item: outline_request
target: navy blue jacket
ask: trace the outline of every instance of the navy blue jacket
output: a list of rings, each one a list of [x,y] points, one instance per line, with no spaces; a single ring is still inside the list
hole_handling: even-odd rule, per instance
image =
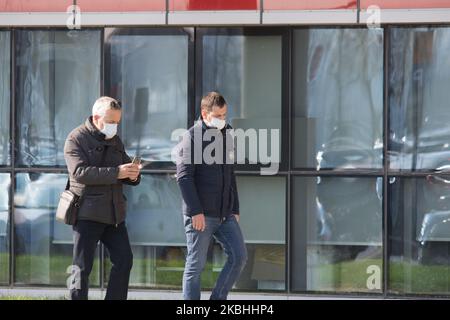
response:
[[[178,146],[177,175],[177,181],[182,194],[183,202],[183,213],[188,216],[193,216],[202,213],[206,216],[210,216],[222,218],[232,214],[239,214],[239,202],[235,176],[233,166],[234,161],[230,161],[226,162],[227,156],[234,160],[234,146],[230,143],[226,144],[226,134],[231,140],[232,138],[226,130],[232,127],[228,125],[219,132],[215,131],[217,134],[221,134],[223,139],[223,159],[222,163],[206,163],[202,155],[208,145],[215,141],[213,136],[209,142],[202,138],[208,128],[203,121],[197,121],[195,125],[188,130]],[[201,134],[200,138],[194,137],[194,132],[199,133],[201,129]],[[197,147],[197,155],[194,153]]]

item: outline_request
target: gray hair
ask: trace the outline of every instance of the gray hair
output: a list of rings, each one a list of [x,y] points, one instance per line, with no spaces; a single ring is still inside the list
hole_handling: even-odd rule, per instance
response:
[[[120,102],[113,98],[107,96],[103,96],[103,97],[98,98],[95,102],[92,108],[92,115],[99,115],[103,117],[105,115],[106,111],[107,110],[112,109],[117,110],[121,110],[121,106]]]

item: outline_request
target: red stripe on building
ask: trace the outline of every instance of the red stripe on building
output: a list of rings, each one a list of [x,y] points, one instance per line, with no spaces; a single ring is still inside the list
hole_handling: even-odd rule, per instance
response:
[[[264,0],[264,10],[324,10],[329,9],[333,10],[340,9],[357,9],[357,0]]]
[[[77,0],[77,4],[80,8],[81,12],[123,12],[146,11],[166,11],[166,0]]]
[[[258,10],[260,7],[260,0],[170,0],[170,4],[169,7],[171,11],[202,10],[219,10],[217,11],[226,10]]]
[[[443,8],[450,8],[450,0],[361,0],[361,8],[365,9],[372,5],[378,6],[383,9],[408,9]]]
[[[73,0],[0,0],[0,12],[65,12],[69,6],[73,4]]]

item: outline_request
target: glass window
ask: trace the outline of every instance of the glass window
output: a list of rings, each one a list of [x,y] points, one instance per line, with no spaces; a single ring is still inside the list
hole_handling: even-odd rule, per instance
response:
[[[66,287],[66,281],[69,277],[72,263],[73,244],[71,227],[55,220],[55,214],[61,192],[66,187],[67,175],[59,174],[19,173],[16,177],[16,188],[14,196],[15,260],[15,284],[57,285]],[[90,283],[94,286],[99,286],[99,257],[97,253],[90,279]]]
[[[389,73],[389,103],[390,129],[389,160],[391,169],[432,169],[441,168],[450,164],[450,129],[449,125],[450,117],[448,110],[450,98],[450,54],[450,28],[390,28]]]
[[[10,165],[10,32],[0,32],[0,165]]]
[[[9,217],[10,207],[9,209],[10,189],[10,175],[1,173],[0,176],[0,284],[8,284],[9,280],[9,256],[9,247],[10,239],[9,241],[10,234],[9,230],[10,228]]]
[[[269,161],[273,162],[281,162],[282,99],[282,45],[283,35],[234,35],[229,33],[215,35],[205,34],[202,38],[202,80],[199,97],[211,91],[217,90],[224,96],[228,106],[227,120],[234,129],[253,130],[265,129],[269,131],[265,135],[268,141],[266,159],[262,159],[260,153],[263,149],[259,143],[256,152],[249,153],[250,148],[246,147],[245,160],[246,164],[259,162],[266,163],[273,157],[278,157],[279,161]],[[272,145],[272,129],[277,130],[279,135],[278,146]],[[200,98],[196,104],[196,114],[200,117]],[[258,143],[262,142],[260,137]]]
[[[450,182],[447,177],[434,175],[418,178],[410,178],[392,177],[389,182],[390,203],[389,224],[389,245],[390,249],[389,264],[389,289],[391,293],[440,294],[448,295],[450,291]]]
[[[286,223],[286,179],[282,177],[237,176],[237,186],[239,194],[240,210],[240,223],[248,251],[248,260],[239,280],[236,284],[236,288],[244,290],[285,290],[285,263],[286,237],[285,233]],[[222,260],[225,261],[225,256],[222,252]]]
[[[101,31],[41,31],[21,30],[16,32],[16,72],[17,138],[17,164],[23,166],[65,166],[63,150],[65,140],[69,132],[82,123],[91,114],[92,106],[100,92],[100,68],[101,60],[100,55]]]
[[[293,122],[293,166],[297,168],[326,169],[366,169],[382,167],[383,136],[382,128],[383,120],[383,29],[305,29],[294,31],[293,56],[293,97],[294,101]]]
[[[126,187],[125,192],[128,202],[128,210],[127,225],[134,256],[130,285],[137,287],[151,287],[181,289],[186,253],[186,243],[181,206],[181,195],[175,179],[172,175],[152,174],[154,175],[144,175],[140,185],[136,187]],[[249,254],[249,260],[234,288],[246,290],[285,290],[285,223],[286,201],[286,180],[282,177],[272,177],[268,178],[240,176],[237,179],[240,199],[241,225]],[[226,256],[220,246],[213,241],[208,254],[208,259],[202,277],[202,288],[212,288],[226,260]],[[107,258],[105,270],[108,277],[111,264]],[[269,199],[267,203],[260,203],[260,198]]]
[[[338,177],[294,177],[293,184],[293,215],[291,228],[292,232],[292,288],[296,291],[381,292],[382,276],[382,178]]]
[[[107,40],[109,50],[107,68],[110,94],[122,101],[124,112],[121,127],[122,133],[121,137],[125,145],[127,152],[131,155],[140,155],[144,160],[151,161],[155,165],[171,161],[171,151],[178,140],[172,141],[172,132],[176,129],[187,127],[188,97],[188,35],[184,33],[165,35],[135,34],[130,31],[112,29]]]
[[[248,261],[234,287],[236,289],[245,291],[286,290],[285,275],[286,258],[285,253],[286,247],[285,243],[286,189],[286,178],[279,177],[237,176],[237,182],[240,204],[240,223],[248,253]],[[219,275],[226,260],[226,255],[217,243],[209,250],[206,270],[202,275],[202,288],[212,288]]]
[[[127,199],[127,227],[133,252],[134,259],[130,282],[130,286],[142,287],[177,288],[181,287],[181,280],[184,269],[186,240],[184,230],[183,217],[181,209],[182,198],[174,175],[164,174],[158,174],[150,175],[146,174],[142,176],[141,183],[136,187],[126,186],[124,192]],[[110,265],[108,257],[106,271],[109,275]]]

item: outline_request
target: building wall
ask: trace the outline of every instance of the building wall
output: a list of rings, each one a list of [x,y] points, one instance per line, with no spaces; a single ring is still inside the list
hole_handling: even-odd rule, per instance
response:
[[[320,1],[306,0],[148,0],[95,0],[0,0],[0,26],[64,26],[75,23],[85,26],[138,25],[176,25],[180,26],[195,25],[278,25],[294,24],[299,25],[322,24],[359,24],[364,25],[368,22],[395,23],[433,23],[450,22],[450,0],[422,0],[418,1],[398,0],[325,0]],[[72,13],[77,13],[76,19]]]

